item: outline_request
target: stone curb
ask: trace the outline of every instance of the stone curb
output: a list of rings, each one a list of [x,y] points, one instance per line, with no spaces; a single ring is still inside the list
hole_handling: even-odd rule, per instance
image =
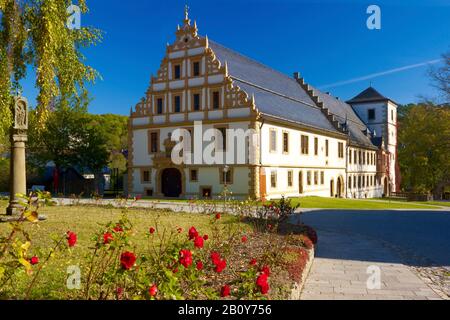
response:
[[[294,282],[293,285],[289,299],[290,300],[300,300],[301,295],[304,285],[309,274],[314,260],[315,255],[315,251],[314,246],[312,249],[308,250],[309,258],[307,263],[302,273],[301,280],[300,282]]]

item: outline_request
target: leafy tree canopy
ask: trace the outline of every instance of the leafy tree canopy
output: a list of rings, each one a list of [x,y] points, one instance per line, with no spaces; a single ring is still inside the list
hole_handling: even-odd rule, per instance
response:
[[[109,154],[107,147],[107,142],[106,138],[99,129],[100,127],[92,124],[90,121],[90,115],[86,113],[86,108],[77,106],[70,108],[66,106],[60,106],[54,111],[49,113],[45,128],[41,130],[37,130],[35,126],[31,126],[29,138],[28,159],[36,166],[41,167],[45,166],[48,162],[53,161],[57,168],[66,168],[73,167],[87,169],[98,173],[107,163]],[[33,110],[30,114],[30,120],[34,125],[37,121],[37,110]]]
[[[118,168],[120,173],[125,173],[127,166],[127,161],[124,155],[124,151],[128,148],[127,144],[128,136],[128,128],[127,123],[129,117],[111,114],[107,114],[103,115],[89,115],[90,125],[97,127],[98,133],[106,139],[106,147],[109,154],[108,163],[111,168]]]
[[[86,94],[85,81],[94,81],[97,76],[97,72],[85,64],[85,58],[81,52],[82,49],[98,42],[101,37],[100,30],[84,27],[72,30],[66,27],[68,15],[67,8],[72,4],[72,0],[0,0],[0,136],[4,136],[12,121],[11,117],[12,97],[21,89],[20,82],[26,75],[27,66],[33,68],[36,73],[36,86],[38,90],[36,113],[36,124],[42,128],[49,114],[48,110],[54,98],[59,97],[62,104],[68,105],[69,98],[78,98]],[[79,0],[77,4],[83,13],[88,11],[85,0]]]
[[[450,51],[442,55],[443,62],[444,62],[442,66],[438,68],[432,68],[430,74],[433,81],[433,85],[440,91],[441,95],[444,100],[444,103],[450,103]]]
[[[401,168],[404,188],[424,192],[432,191],[439,198],[444,188],[450,185],[450,106],[437,106],[430,103],[423,103],[418,105],[409,105],[400,107],[399,114],[399,160]]]

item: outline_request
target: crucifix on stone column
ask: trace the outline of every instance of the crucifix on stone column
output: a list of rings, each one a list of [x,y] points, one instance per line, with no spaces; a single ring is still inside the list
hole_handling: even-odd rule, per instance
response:
[[[19,194],[27,195],[26,182],[26,172],[25,149],[25,144],[27,141],[28,119],[28,102],[26,98],[17,95],[14,99],[13,117],[14,121],[10,134],[11,149],[10,182],[10,201],[7,210],[7,215],[17,215],[21,213],[22,207],[19,203],[19,200],[16,195]]]

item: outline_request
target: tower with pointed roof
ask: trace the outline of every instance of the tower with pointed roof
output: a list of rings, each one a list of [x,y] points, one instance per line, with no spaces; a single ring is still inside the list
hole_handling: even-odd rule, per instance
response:
[[[373,132],[375,137],[381,138],[384,143],[383,147],[387,152],[387,170],[386,175],[389,180],[390,192],[398,192],[400,188],[400,173],[397,158],[397,136],[398,132],[397,123],[397,112],[398,104],[391,99],[383,95],[371,86],[347,102],[351,105],[360,118],[365,122],[369,129]]]

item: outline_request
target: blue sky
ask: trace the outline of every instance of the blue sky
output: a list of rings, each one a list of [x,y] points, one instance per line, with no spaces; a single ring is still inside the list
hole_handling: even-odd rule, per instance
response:
[[[320,87],[439,59],[442,53],[450,50],[450,0],[367,1],[349,0],[322,1],[282,0],[245,0],[233,1],[211,0],[189,0],[190,18],[196,20],[200,34],[257,60],[289,75],[298,70],[309,84]],[[155,74],[165,53],[165,43],[173,41],[177,24],[182,23],[185,1],[124,0],[87,0],[91,12],[82,17],[82,24],[98,27],[104,31],[103,43],[86,51],[88,63],[101,73],[103,79],[88,88],[93,99],[89,112],[98,113],[112,113],[128,115],[130,108],[138,102],[148,87],[150,75]],[[400,103],[416,102],[420,95],[431,97],[437,94],[427,75],[428,65],[391,73],[370,79],[328,87],[324,90],[348,100],[371,84],[383,94]],[[381,6],[382,30],[369,30],[366,26],[367,15],[366,10],[371,3]],[[33,87],[33,76],[32,71],[24,83],[24,94],[35,105],[36,91]]]

